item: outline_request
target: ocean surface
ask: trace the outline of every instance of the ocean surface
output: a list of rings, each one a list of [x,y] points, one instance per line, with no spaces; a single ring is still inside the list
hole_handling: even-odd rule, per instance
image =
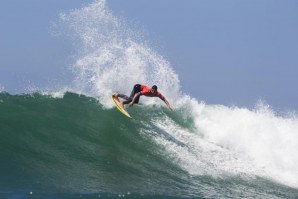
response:
[[[254,108],[208,104],[183,92],[178,75],[171,65],[142,34],[142,30],[123,19],[114,15],[103,0],[96,0],[84,7],[60,13],[58,21],[54,23],[51,31],[73,44],[75,51],[64,59],[72,61],[68,67],[73,80],[64,84],[49,80],[51,86],[44,88],[34,82],[34,89],[30,88],[21,93],[9,93],[1,83],[0,86],[0,198],[11,199],[43,198],[48,199],[83,198],[144,198],[149,199],[214,198],[298,198],[298,120],[294,110],[292,113],[276,113],[267,103],[258,102]],[[175,111],[170,111],[162,101],[157,98],[141,97],[140,104],[127,109],[133,119],[127,118],[116,109],[111,97],[112,93],[119,92],[129,95],[135,83],[158,86],[159,91],[168,99]]]
[[[165,107],[148,106],[144,105],[135,106],[129,110],[134,119],[129,119],[120,113],[115,107],[108,109],[101,105],[97,99],[68,92],[59,97],[38,93],[15,95],[0,93],[0,156],[1,160],[0,169],[0,198],[123,198],[275,198],[298,198],[297,180],[290,186],[291,180],[286,181],[288,176],[273,170],[282,163],[284,156],[274,157],[271,163],[276,165],[258,165],[255,156],[242,152],[232,145],[226,147],[220,142],[216,143],[210,138],[205,138],[204,133],[199,131],[196,126],[196,119],[188,114],[188,110],[181,108],[172,112]],[[205,107],[206,112],[212,111],[216,106]],[[253,139],[262,139],[262,133]],[[225,138],[235,140],[235,135]],[[293,177],[297,177],[297,173],[294,168]],[[207,118],[202,117],[203,124]],[[265,142],[263,148],[268,147]]]

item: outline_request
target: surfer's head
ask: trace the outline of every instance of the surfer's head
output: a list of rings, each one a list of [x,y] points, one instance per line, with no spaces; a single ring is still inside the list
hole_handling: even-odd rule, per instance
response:
[[[157,92],[157,86],[155,85],[153,85],[151,89],[152,94],[156,94]]]
[[[152,87],[153,90],[157,91],[157,87],[158,86],[154,85]]]

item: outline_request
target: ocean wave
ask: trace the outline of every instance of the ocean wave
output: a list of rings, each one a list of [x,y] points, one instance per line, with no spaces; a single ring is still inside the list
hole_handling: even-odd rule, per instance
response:
[[[275,179],[270,169],[279,166],[282,162],[277,165],[258,167],[258,159],[248,153],[255,148],[253,142],[259,141],[259,136],[252,133],[244,134],[248,129],[237,128],[238,123],[234,124],[238,134],[242,137],[255,136],[250,138],[251,150],[246,150],[247,145],[242,143],[243,148],[234,144],[236,136],[229,142],[223,142],[231,137],[230,133],[224,138],[225,126],[215,131],[218,137],[212,134],[215,128],[205,129],[208,125],[222,124],[213,120],[220,115],[222,110],[229,111],[232,117],[234,113],[239,118],[252,114],[257,120],[267,114],[214,106],[201,105],[200,121],[197,125],[197,118],[186,114],[189,110],[186,108],[176,109],[173,113],[165,107],[146,105],[135,106],[129,110],[134,119],[125,118],[116,108],[107,109],[95,98],[73,93],[67,92],[62,96],[57,98],[39,93],[16,95],[5,93],[0,93],[0,131],[1,135],[0,152],[1,160],[0,171],[1,175],[0,184],[0,192],[4,193],[9,191],[41,193],[45,190],[52,193],[128,193],[154,195],[188,197],[238,197],[242,195],[252,197],[260,194],[271,198],[290,197],[298,191],[282,184],[287,178]],[[258,148],[261,157],[263,150],[268,150],[265,142],[263,148]],[[233,123],[225,124],[230,128]],[[216,115],[213,110],[220,110]],[[222,120],[230,118],[225,115]],[[270,157],[280,158],[274,154]],[[245,194],[242,189],[248,190]],[[268,134],[263,131],[263,136]],[[287,144],[292,147],[291,143]]]

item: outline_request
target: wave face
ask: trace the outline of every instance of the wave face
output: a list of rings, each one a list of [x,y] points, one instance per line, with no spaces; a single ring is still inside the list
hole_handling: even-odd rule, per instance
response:
[[[218,131],[217,142],[215,138],[206,138],[205,132],[200,132],[196,126],[196,118],[188,114],[189,110],[184,107],[172,112],[165,107],[150,106],[142,105],[133,107],[130,112],[134,119],[129,119],[124,116],[116,109],[106,109],[94,98],[67,92],[59,98],[43,94],[35,93],[28,95],[11,95],[7,93],[0,93],[0,133],[1,137],[0,144],[0,193],[6,197],[16,198],[15,194],[27,194],[31,192],[39,197],[52,194],[57,198],[80,197],[85,194],[86,198],[98,196],[124,196],[128,198],[166,198],[170,197],[223,198],[251,197],[262,198],[293,198],[298,193],[297,189],[286,186],[274,178],[275,173],[270,171],[270,166],[259,168],[252,156],[247,158],[249,154],[241,153],[233,147],[239,138],[233,137],[232,141],[221,141],[231,139],[230,135],[222,136],[225,131],[223,127]],[[213,111],[221,107],[202,105],[201,126],[206,128],[207,113],[219,117],[221,110],[215,115]],[[262,147],[258,148],[260,156],[267,150],[266,141]],[[278,162],[282,165],[283,158],[271,163],[273,168],[280,166]],[[243,132],[252,130],[247,127],[237,132],[244,137]],[[269,160],[273,155],[267,154],[265,162]],[[230,109],[230,115],[239,111]],[[252,151],[256,144],[250,141]],[[255,140],[265,139],[258,135]],[[244,143],[243,150],[247,147]],[[284,140],[279,137],[279,141]]]

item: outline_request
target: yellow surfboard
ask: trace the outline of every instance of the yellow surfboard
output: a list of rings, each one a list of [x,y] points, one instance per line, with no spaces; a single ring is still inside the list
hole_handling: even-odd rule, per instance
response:
[[[120,103],[118,97],[116,97],[112,96],[112,99],[116,105],[117,108],[121,113],[130,118],[132,118],[127,111],[123,108],[122,108]]]

